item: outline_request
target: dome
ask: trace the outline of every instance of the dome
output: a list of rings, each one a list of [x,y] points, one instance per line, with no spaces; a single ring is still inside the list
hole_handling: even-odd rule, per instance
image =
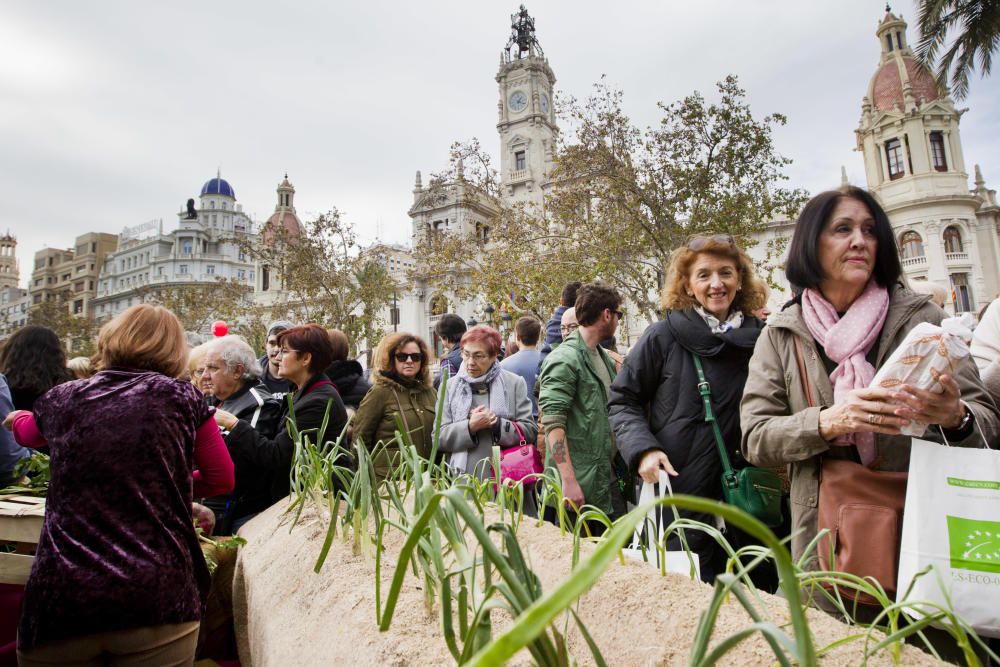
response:
[[[220,177],[216,177],[206,182],[201,189],[201,196],[210,195],[218,195],[230,197],[235,199],[235,192],[231,185],[225,180]]]
[[[890,59],[880,66],[872,80],[870,92],[870,99],[874,107],[882,112],[904,108],[904,85],[908,82],[914,100],[919,103],[939,99],[941,94],[933,76],[910,55],[902,55]]]
[[[276,235],[278,229],[283,228],[285,240],[291,240],[296,238],[304,232],[303,226],[295,213],[289,210],[278,210],[270,217],[264,225],[262,231],[262,236],[265,243],[273,241]]]

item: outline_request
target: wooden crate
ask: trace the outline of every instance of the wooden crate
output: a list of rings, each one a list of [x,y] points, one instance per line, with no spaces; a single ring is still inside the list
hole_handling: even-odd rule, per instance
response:
[[[19,547],[18,551],[33,551],[32,546],[37,544],[40,535],[45,509],[45,498],[16,495],[0,495],[0,543],[16,543]],[[23,553],[0,553],[0,583],[22,584],[26,582],[34,557]]]

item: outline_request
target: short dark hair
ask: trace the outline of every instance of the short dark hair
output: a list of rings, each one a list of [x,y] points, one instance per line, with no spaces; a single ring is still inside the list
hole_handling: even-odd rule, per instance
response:
[[[540,337],[541,329],[541,323],[536,317],[530,316],[525,316],[518,319],[515,325],[515,332],[518,338],[523,344],[531,346],[537,344]]]
[[[806,288],[818,289],[821,282],[825,279],[819,257],[819,244],[820,236],[834,209],[841,200],[846,198],[858,200],[867,207],[875,222],[874,231],[878,243],[874,263],[873,276],[877,284],[887,289],[899,282],[902,269],[895,237],[890,223],[884,210],[869,192],[854,186],[845,186],[838,189],[820,193],[807,202],[797,219],[785,266],[786,277],[795,292],[800,292]]]
[[[561,304],[567,307],[570,307],[574,305],[576,300],[578,291],[583,283],[580,281],[573,281],[566,284],[563,289],[561,295]]]
[[[300,353],[307,353],[311,354],[309,369],[310,373],[315,374],[325,370],[333,362],[334,352],[333,347],[326,329],[315,323],[310,323],[288,329],[278,333],[278,345],[287,345]]]
[[[622,302],[622,297],[614,288],[603,282],[599,281],[582,285],[578,291],[574,306],[576,318],[579,325],[583,327],[593,325],[605,309],[617,310]]]
[[[451,313],[446,313],[440,318],[435,326],[435,331],[439,337],[450,343],[458,343],[467,330],[467,326],[464,320],[458,315]]]

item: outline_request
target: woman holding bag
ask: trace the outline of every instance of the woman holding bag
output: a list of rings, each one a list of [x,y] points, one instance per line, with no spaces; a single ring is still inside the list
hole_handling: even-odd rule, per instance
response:
[[[772,314],[754,352],[741,408],[744,454],[749,461],[760,466],[789,466],[791,484],[792,554],[797,560],[817,533],[820,504],[841,490],[819,479],[825,461],[848,460],[870,471],[907,471],[911,438],[900,435],[900,429],[911,420],[933,424],[924,437],[940,440],[939,425],[951,444],[976,447],[983,445],[976,421],[988,439],[996,436],[998,417],[969,357],[959,361],[954,376],[940,376],[943,393],[935,394],[905,384],[891,389],[868,387],[876,372],[919,322],[939,324],[945,313],[926,296],[913,293],[900,282],[901,266],[892,228],[884,211],[869,193],[853,186],[816,195],[801,211],[790,246],[785,275],[798,293],[781,312]],[[861,553],[878,549],[898,559],[898,528],[879,531],[876,513],[869,512],[864,516]],[[890,591],[896,587],[892,575],[880,582]],[[852,537],[841,528],[837,538],[842,545]],[[895,572],[895,561],[886,564]]]
[[[467,331],[459,342],[463,362],[457,374],[448,381],[441,426],[440,449],[451,454],[450,465],[459,472],[472,474],[488,480],[493,474],[491,461],[493,445],[503,448],[516,446],[522,439],[533,444],[537,430],[524,379],[513,373],[501,369],[497,359],[502,339],[497,331],[485,325],[478,325]]]
[[[765,288],[753,271],[752,261],[730,236],[695,237],[673,253],[661,302],[667,313],[664,319],[650,326],[627,357],[611,388],[609,403],[610,420],[619,450],[630,468],[649,484],[657,482],[660,469],[669,473],[674,492],[720,500],[724,498],[721,477],[724,467],[713,427],[706,420],[705,402],[700,391],[699,364],[710,393],[709,402],[732,465],[739,468],[739,403],[747,377],[748,362],[764,323],[751,314],[765,305]],[[688,546],[699,555],[702,579],[710,583],[724,567],[724,552],[712,537],[699,531],[686,531]],[[712,516],[680,510],[681,516],[713,524]],[[666,544],[671,551],[681,548],[675,535]]]

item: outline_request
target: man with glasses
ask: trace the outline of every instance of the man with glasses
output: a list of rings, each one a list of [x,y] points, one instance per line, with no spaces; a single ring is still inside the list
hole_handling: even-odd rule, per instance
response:
[[[279,347],[277,340],[278,334],[295,326],[291,321],[279,320],[271,323],[268,328],[265,349],[266,354],[259,359],[262,371],[260,380],[276,398],[282,399],[291,387],[290,382],[286,379],[277,376]]]
[[[543,366],[540,378],[539,408],[546,431],[546,467],[556,467],[560,477],[566,502],[575,510],[589,503],[614,518],[624,511],[625,506],[613,465],[617,453],[608,419],[607,403],[610,386],[615,376],[615,363],[599,343],[615,334],[621,318],[622,298],[613,287],[600,282],[583,285],[579,290],[574,310],[576,328],[572,319],[562,319],[564,342],[552,351]],[[546,518],[555,518],[554,508],[546,508]]]

